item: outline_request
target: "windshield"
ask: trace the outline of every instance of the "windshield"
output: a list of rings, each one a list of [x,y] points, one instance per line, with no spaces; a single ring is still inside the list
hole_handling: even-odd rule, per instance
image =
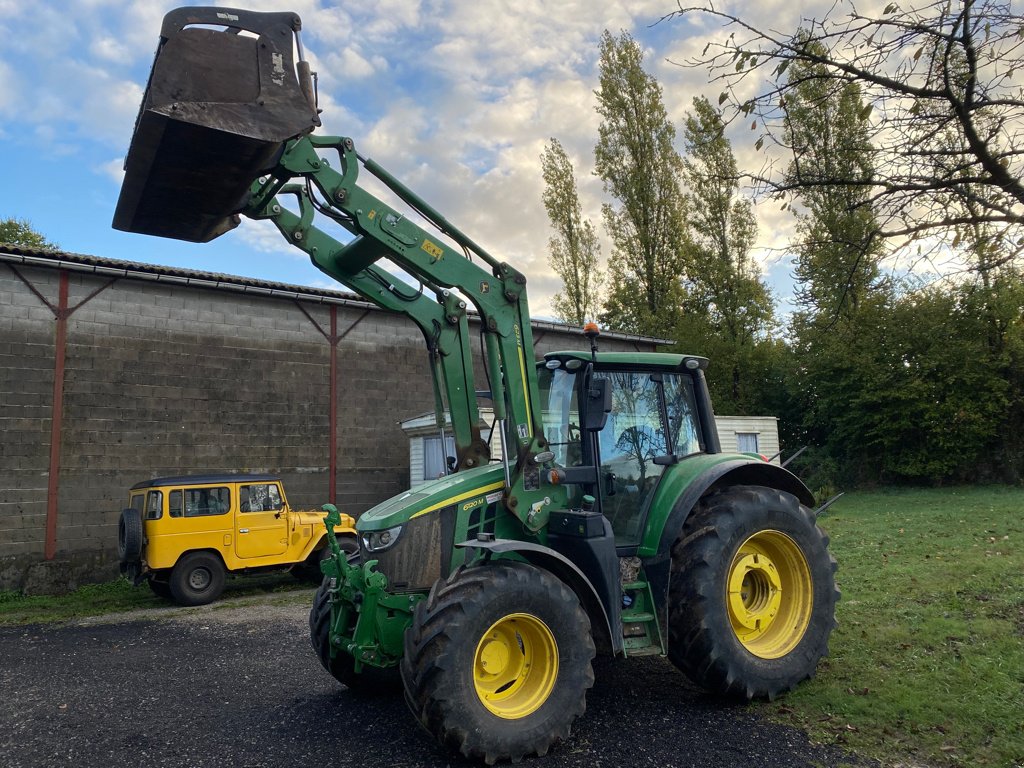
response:
[[[557,464],[563,466],[576,466],[582,463],[582,449],[579,412],[576,384],[576,374],[560,368],[552,370],[542,366],[538,371],[539,387],[543,420],[544,434]]]

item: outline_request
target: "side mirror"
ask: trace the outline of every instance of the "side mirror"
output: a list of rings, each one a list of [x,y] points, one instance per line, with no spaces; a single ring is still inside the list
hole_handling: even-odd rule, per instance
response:
[[[593,379],[587,392],[586,405],[586,417],[584,425],[584,429],[588,431],[599,431],[603,429],[606,423],[608,414],[612,408],[612,393],[609,379]]]

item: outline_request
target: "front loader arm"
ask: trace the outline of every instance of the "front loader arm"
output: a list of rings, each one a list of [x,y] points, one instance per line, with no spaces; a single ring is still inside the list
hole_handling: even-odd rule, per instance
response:
[[[479,412],[476,405],[473,369],[465,302],[446,290],[437,292],[437,302],[373,263],[353,275],[339,269],[332,255],[345,248],[340,242],[312,224],[315,207],[307,189],[297,184],[288,184],[261,213],[251,213],[251,218],[269,218],[294,246],[306,252],[316,267],[369,301],[386,310],[402,314],[418,326],[425,339],[430,356],[431,374],[435,383],[435,409],[440,429],[444,427],[444,406],[438,392],[443,387],[450,409],[459,470],[489,463],[489,448],[481,437]],[[287,195],[295,196],[301,213],[297,214],[281,205],[280,197]],[[303,237],[295,238],[295,232],[303,232]]]
[[[288,240],[309,253],[319,268],[373,301],[358,277],[384,257],[428,285],[457,290],[474,304],[481,316],[486,352],[486,366],[497,420],[502,421],[507,471],[506,505],[530,530],[539,530],[547,521],[538,455],[547,451],[540,412],[531,328],[523,274],[490,256],[372,161],[365,161],[363,165],[463,249],[459,250],[438,239],[357,184],[360,161],[351,138],[305,136],[288,142],[274,171],[253,183],[246,216],[273,219]],[[324,198],[318,209],[356,236],[347,245],[323,240],[323,233],[313,226],[314,210],[310,204],[299,216],[285,217],[276,196],[301,177]],[[466,424],[477,418],[474,393],[447,387],[453,419]],[[338,172],[316,150],[335,150],[341,164]],[[491,268],[488,272],[469,259],[471,251]],[[471,369],[468,359],[460,364]]]
[[[113,223],[117,229],[205,243],[236,226],[240,215],[273,220],[289,241],[310,255],[317,266],[375,304],[404,314],[418,324],[441,369],[464,466],[484,459],[473,430],[478,418],[461,296],[477,307],[483,325],[485,364],[497,418],[501,420],[506,479],[505,505],[531,530],[538,531],[546,524],[549,487],[542,487],[541,465],[552,458],[543,435],[525,276],[487,253],[373,161],[359,158],[350,138],[311,136],[320,121],[315,89],[299,40],[300,20],[293,14],[259,14],[220,8],[189,7],[167,16],[125,164],[125,176]],[[437,229],[444,239],[429,233],[356,183],[362,166]],[[439,304],[403,300],[404,290],[376,262],[385,258],[439,294]],[[345,245],[327,237],[313,224],[316,213],[329,217],[355,236]],[[299,214],[287,215],[276,196],[296,193],[290,184],[299,181]],[[319,153],[329,151],[338,155],[337,171]]]

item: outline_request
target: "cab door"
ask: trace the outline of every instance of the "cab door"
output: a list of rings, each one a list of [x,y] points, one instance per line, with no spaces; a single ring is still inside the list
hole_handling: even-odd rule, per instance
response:
[[[654,463],[654,457],[667,453],[660,409],[658,386],[660,379],[647,372],[615,371],[594,373],[598,377],[609,379],[612,392],[612,409],[599,436],[600,456],[599,478],[602,485],[602,511],[612,525],[617,545],[626,546],[638,544],[643,527],[647,508],[661,474],[663,467]]]
[[[612,393],[612,409],[598,438],[600,457],[599,476],[601,484],[602,511],[611,523],[617,546],[626,547],[638,545],[643,534],[649,508],[664,470],[664,464],[654,460],[671,453],[680,458],[700,451],[701,440],[691,377],[684,374],[634,371],[600,371],[595,376],[609,379]]]
[[[236,515],[236,555],[240,558],[258,558],[283,554],[286,550],[288,518],[284,513],[284,502],[280,487],[277,483],[253,483],[240,486],[238,511]]]

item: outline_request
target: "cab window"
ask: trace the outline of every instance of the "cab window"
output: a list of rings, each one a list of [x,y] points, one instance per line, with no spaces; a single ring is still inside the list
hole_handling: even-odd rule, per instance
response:
[[[277,511],[283,509],[283,502],[279,487],[274,482],[265,484],[253,484],[240,487],[240,512]]]
[[[163,506],[163,492],[156,490],[150,490],[146,496],[145,511],[145,519],[150,520],[158,519],[162,516]],[[140,505],[142,497],[133,497],[133,509],[135,499],[138,498]]]
[[[612,525],[617,546],[638,545],[643,532],[646,514],[664,467],[655,462],[656,457],[671,453],[682,457],[700,451],[701,436],[696,411],[691,377],[685,375],[617,372],[596,372],[595,377],[610,379],[613,407],[599,438],[601,461],[600,470],[603,499],[603,512]],[[667,428],[663,422],[666,415],[668,421]]]
[[[130,507],[144,517],[143,513],[145,510],[145,495],[141,493],[137,494],[132,494],[130,498]]]
[[[226,487],[213,487],[211,488],[190,488],[172,491],[169,496],[169,511],[171,517],[196,517],[226,514],[230,509],[230,490]]]
[[[554,454],[556,463],[565,467],[581,465],[582,459],[582,446],[576,378],[576,374],[561,368],[551,369],[545,367],[538,370],[539,390],[542,409],[544,435],[550,449]]]
[[[676,374],[663,376],[665,398],[673,453],[681,457],[700,452],[702,440],[699,422],[696,411],[693,381],[690,376]]]

